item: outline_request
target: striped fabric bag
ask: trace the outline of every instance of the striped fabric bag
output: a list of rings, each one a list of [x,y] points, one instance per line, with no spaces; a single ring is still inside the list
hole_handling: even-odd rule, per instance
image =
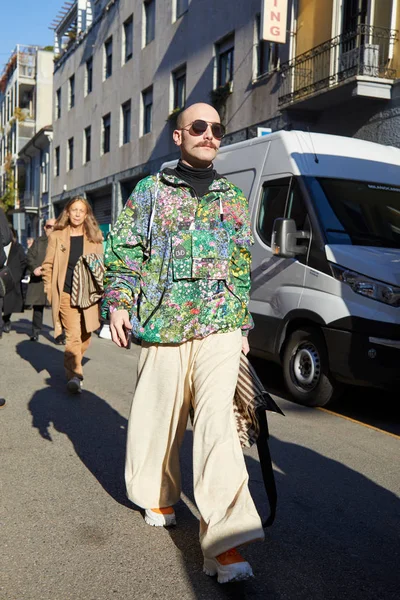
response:
[[[269,434],[266,411],[272,411],[284,415],[282,411],[266,391],[255,370],[243,352],[241,355],[238,379],[233,402],[234,412],[238,434],[242,447],[250,447],[256,442],[263,480],[269,503],[270,511],[269,517],[263,523],[263,527],[268,527],[272,525],[275,519],[277,503],[277,492],[275,479],[269,447]]]
[[[91,253],[80,257],[76,264],[73,274],[71,294],[71,306],[82,308],[87,308],[95,304],[101,299],[103,292],[103,277],[105,268],[102,254]]]
[[[272,411],[283,415],[284,414],[272,398],[266,391],[255,370],[246,356],[242,352],[241,356],[238,379],[234,397],[234,411],[237,430],[242,447],[250,448],[257,440],[260,432],[259,417],[259,411],[264,410]]]

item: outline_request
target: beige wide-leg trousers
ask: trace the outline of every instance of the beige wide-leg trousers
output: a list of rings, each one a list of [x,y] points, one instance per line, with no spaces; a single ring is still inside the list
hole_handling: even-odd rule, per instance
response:
[[[265,539],[260,519],[248,489],[248,475],[235,425],[232,402],[238,374],[241,346],[241,330],[233,332],[214,334],[202,339],[194,339],[179,345],[143,344],[139,362],[137,387],[134,396],[129,419],[125,476],[128,496],[132,502],[143,508],[160,508],[174,505],[180,498],[181,486],[179,450],[186,429],[190,404],[194,409],[193,438],[193,471],[195,500],[201,516],[200,529],[200,543],[205,557],[214,557],[229,549],[251,541]]]

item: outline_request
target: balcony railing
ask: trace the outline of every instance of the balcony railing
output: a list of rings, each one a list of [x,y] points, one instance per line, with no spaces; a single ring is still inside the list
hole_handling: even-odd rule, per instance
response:
[[[398,31],[364,25],[360,25],[356,31],[344,33],[314,48],[286,63],[281,66],[281,83],[279,95],[279,106],[287,105],[306,98],[318,92],[329,89],[357,76],[390,80],[396,78],[396,71],[390,67],[394,44],[397,40]]]

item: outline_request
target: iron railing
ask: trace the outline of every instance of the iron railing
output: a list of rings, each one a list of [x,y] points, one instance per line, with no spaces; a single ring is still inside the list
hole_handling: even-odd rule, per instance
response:
[[[330,88],[356,76],[364,76],[373,78],[392,79],[396,78],[396,71],[390,67],[391,59],[393,55],[393,47],[398,38],[398,31],[364,25],[359,25],[356,31],[344,33],[296,57],[292,60],[281,65],[280,74],[281,82],[278,101],[280,106],[287,105],[326,89]]]

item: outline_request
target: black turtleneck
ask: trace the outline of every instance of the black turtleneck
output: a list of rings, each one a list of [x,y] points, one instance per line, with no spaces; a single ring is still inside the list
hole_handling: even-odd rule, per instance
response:
[[[190,167],[179,160],[175,170],[176,175],[187,183],[195,190],[197,197],[201,197],[209,191],[209,187],[217,176],[216,172],[212,166],[203,169]]]

